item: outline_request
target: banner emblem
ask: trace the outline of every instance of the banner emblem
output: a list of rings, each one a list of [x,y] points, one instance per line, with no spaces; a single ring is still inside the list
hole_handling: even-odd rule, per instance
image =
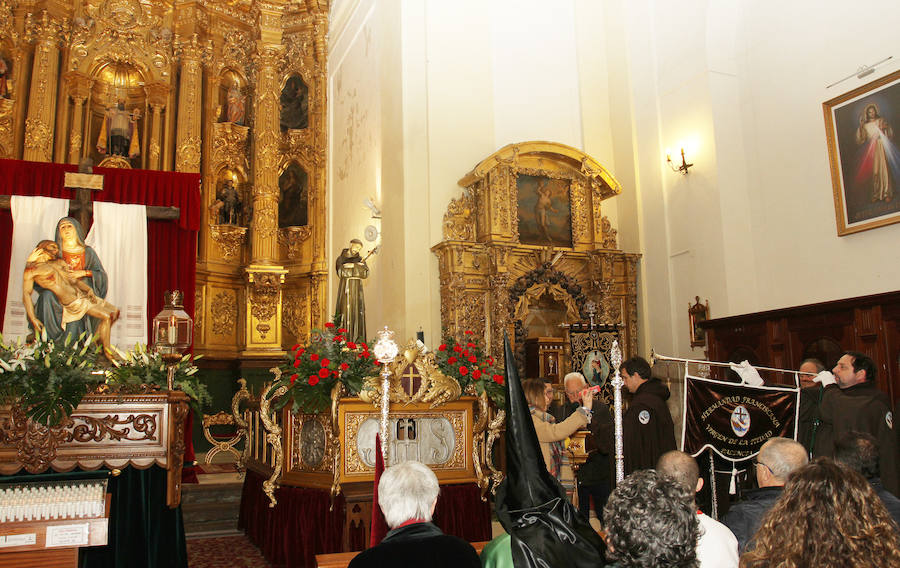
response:
[[[731,427],[735,434],[740,437],[744,437],[749,430],[750,424],[750,415],[746,408],[742,405],[738,405],[731,414]]]

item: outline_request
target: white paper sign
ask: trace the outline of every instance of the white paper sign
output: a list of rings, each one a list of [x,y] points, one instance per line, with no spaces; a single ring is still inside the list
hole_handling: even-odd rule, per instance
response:
[[[46,534],[46,547],[64,547],[83,546],[88,544],[89,528],[89,523],[80,523],[78,524],[48,526]]]
[[[36,544],[36,533],[28,533],[24,534],[4,535],[0,536],[0,548],[5,547],[13,547],[31,545]]]

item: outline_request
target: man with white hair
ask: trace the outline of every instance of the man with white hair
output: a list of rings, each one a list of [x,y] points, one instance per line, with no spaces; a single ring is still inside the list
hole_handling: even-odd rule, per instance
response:
[[[585,442],[588,459],[578,470],[576,474],[579,512],[587,519],[590,515],[592,497],[598,519],[611,491],[611,463],[610,458],[613,448],[613,420],[608,406],[600,400],[595,400],[592,409],[592,417],[588,427],[591,433]],[[564,386],[568,402],[565,407],[565,419],[581,405],[581,392],[588,386],[583,374],[573,371],[564,377]]]
[[[381,477],[378,487],[378,500],[386,521],[391,529],[379,544],[360,553],[349,564],[349,568],[375,568],[386,567],[397,568],[426,566],[430,568],[481,567],[478,555],[469,543],[455,536],[446,535],[431,522],[439,491],[438,479],[429,467],[417,461],[406,461],[387,468]]]
[[[770,510],[782,493],[784,485],[791,473],[806,465],[809,460],[805,449],[799,442],[781,437],[772,437],[763,444],[754,463],[757,481],[759,489],[748,491],[743,500],[733,505],[723,519],[723,524],[729,528],[737,538],[740,552],[743,552],[747,544],[759,528],[763,517]]]

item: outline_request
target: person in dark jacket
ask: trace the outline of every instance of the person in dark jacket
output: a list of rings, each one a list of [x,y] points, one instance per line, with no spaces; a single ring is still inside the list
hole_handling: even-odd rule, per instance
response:
[[[755,462],[756,476],[759,488],[748,492],[743,500],[732,506],[722,521],[732,532],[738,540],[739,549],[742,553],[759,528],[762,519],[782,494],[783,487],[790,474],[808,463],[808,456],[804,447],[798,442],[783,437],[773,437],[763,444]]]
[[[594,501],[594,509],[600,519],[602,512],[611,491],[612,465],[610,457],[613,453],[614,440],[613,436],[614,424],[609,408],[602,400],[594,400],[589,428],[591,435],[585,438],[585,449],[588,454],[587,461],[579,467],[576,473],[579,512],[587,519],[590,515],[592,497]],[[564,384],[567,401],[563,408],[563,420],[575,411],[581,404],[580,393],[588,386],[583,375],[577,372],[571,372],[564,377]]]
[[[893,411],[887,395],[876,386],[876,366],[871,358],[859,352],[846,352],[839,360],[833,371],[836,384],[826,386],[820,408],[821,422],[813,451],[814,457],[822,456],[833,457],[835,439],[845,432],[852,431],[868,432],[874,436],[878,442],[880,478],[885,488],[896,496],[900,496],[900,473],[898,469],[898,443],[896,431],[893,427]]]
[[[900,499],[886,490],[880,480],[879,473],[879,455],[877,441],[870,433],[850,431],[843,434],[836,439],[834,448],[834,459],[861,474],[867,480],[883,503],[891,516],[900,528]]]
[[[632,357],[624,362],[619,368],[627,389],[634,395],[623,417],[624,466],[626,475],[637,470],[654,468],[659,457],[666,452],[676,448],[673,420],[666,404],[671,392],[660,380],[652,377],[649,363],[641,357]]]
[[[349,568],[395,568],[427,566],[431,568],[480,568],[481,564],[477,553],[469,543],[457,537],[444,534],[431,520],[439,491],[438,480],[430,468],[420,462],[408,461],[387,468],[381,477],[378,487],[379,503],[388,525],[392,529],[379,544],[360,553],[349,564]]]
[[[820,422],[819,410],[824,392],[824,387],[819,383],[814,381],[815,376],[825,370],[825,366],[819,359],[809,358],[803,360],[798,370],[801,374],[799,380],[801,389],[797,441],[801,443],[811,455],[814,446],[816,435]]]

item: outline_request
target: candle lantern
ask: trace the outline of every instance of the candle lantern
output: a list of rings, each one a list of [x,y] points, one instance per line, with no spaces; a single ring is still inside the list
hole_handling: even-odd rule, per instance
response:
[[[193,321],[183,308],[183,295],[180,290],[164,292],[165,307],[155,317],[153,321],[153,347],[168,365],[168,376],[167,387],[173,389],[174,365],[181,359],[183,351],[191,345],[192,339]]]

